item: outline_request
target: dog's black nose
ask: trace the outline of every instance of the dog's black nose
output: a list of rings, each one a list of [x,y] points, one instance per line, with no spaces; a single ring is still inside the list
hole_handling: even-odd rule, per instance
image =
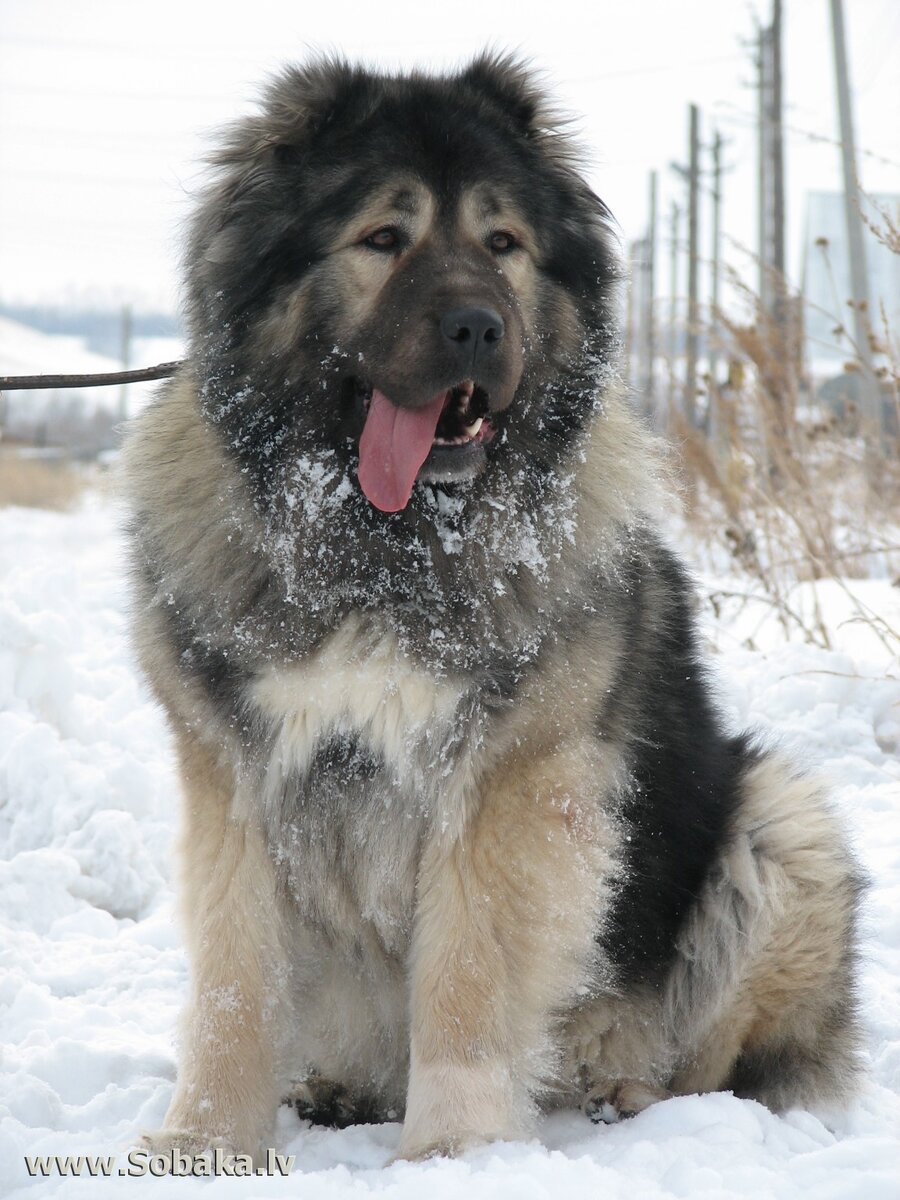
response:
[[[454,309],[444,315],[440,323],[441,332],[448,341],[456,344],[464,356],[471,361],[494,350],[504,336],[505,328],[502,316],[490,309],[471,306]]]

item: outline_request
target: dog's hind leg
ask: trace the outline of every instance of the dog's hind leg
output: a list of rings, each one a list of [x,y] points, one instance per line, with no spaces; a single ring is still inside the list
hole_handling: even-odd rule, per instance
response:
[[[829,1106],[847,1099],[858,1075],[857,1053],[859,1036],[853,980],[856,951],[856,915],[861,881],[838,823],[813,778],[794,773],[777,755],[765,755],[749,768],[744,785],[745,798],[730,847],[723,856],[718,884],[707,888],[694,921],[694,963],[673,973],[700,977],[704,982],[673,990],[682,1000],[670,1006],[670,1014],[682,1013],[681,1026],[688,1025],[687,1009],[717,1008],[717,1019],[702,1033],[670,1083],[675,1092],[707,1091],[725,1087],[779,1111],[796,1105]],[[715,999],[726,970],[715,970],[716,957],[711,955],[705,980],[698,966],[705,946],[720,946],[719,961],[730,963],[731,985]],[[728,937],[728,920],[733,922],[734,934]],[[747,903],[754,892],[757,904]],[[733,920],[743,910],[743,921]]]
[[[277,1063],[287,979],[274,871],[262,836],[251,824],[235,819],[232,812],[233,780],[208,750],[186,734],[178,740],[184,793],[184,824],[182,834],[182,899],[193,977],[177,1086],[162,1130],[145,1136],[145,1145],[164,1154],[176,1147],[189,1155],[215,1146],[256,1156],[267,1146],[280,1096]]]
[[[534,1095],[556,1067],[553,1020],[586,980],[591,966],[599,907],[604,901],[603,880],[609,871],[611,834],[596,798],[604,770],[591,753],[574,747],[538,758],[509,758],[484,786],[478,807],[461,836],[450,843],[437,834],[425,853],[420,874],[411,967],[411,1060],[406,1117],[398,1156],[409,1159],[456,1152],[477,1141],[521,1136],[528,1131]]]
[[[638,1111],[668,1094],[685,1094],[729,1089],[779,1111],[792,1106],[828,1107],[849,1097],[858,1074],[857,1049],[859,1036],[854,993],[855,919],[860,881],[841,829],[814,779],[796,773],[776,755],[763,755],[748,764],[743,784],[743,796],[732,833],[678,938],[673,961],[662,985],[635,987],[618,996],[602,995],[573,1014],[564,1036],[569,1078],[585,1082],[583,1108],[592,1118],[607,1119]]]

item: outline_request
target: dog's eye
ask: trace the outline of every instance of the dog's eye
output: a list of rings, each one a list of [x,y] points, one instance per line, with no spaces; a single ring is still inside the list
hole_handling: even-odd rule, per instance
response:
[[[398,249],[400,245],[400,235],[398,230],[392,227],[384,227],[367,236],[363,241],[366,246],[379,251],[392,251]]]
[[[489,239],[489,246],[492,251],[497,254],[505,254],[517,248],[518,243],[513,235],[504,231],[497,231],[492,234]]]

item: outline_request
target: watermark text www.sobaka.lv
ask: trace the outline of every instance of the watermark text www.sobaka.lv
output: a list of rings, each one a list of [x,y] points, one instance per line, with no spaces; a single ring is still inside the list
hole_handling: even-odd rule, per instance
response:
[[[68,1176],[73,1177],[140,1177],[148,1175],[158,1177],[167,1175],[201,1177],[224,1176],[288,1176],[294,1168],[295,1156],[278,1154],[272,1149],[267,1150],[265,1163],[254,1165],[250,1155],[228,1153],[220,1148],[211,1149],[199,1157],[184,1153],[177,1148],[165,1153],[155,1153],[143,1148],[134,1148],[127,1155],[124,1164],[118,1165],[117,1156],[63,1155],[39,1156],[25,1156],[26,1169],[30,1177]]]

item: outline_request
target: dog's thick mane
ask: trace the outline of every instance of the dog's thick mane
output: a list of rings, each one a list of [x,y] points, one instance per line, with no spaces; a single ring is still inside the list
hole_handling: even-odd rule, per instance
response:
[[[137,514],[134,524],[145,587],[176,628],[179,643],[206,669],[238,670],[241,661],[293,659],[311,651],[352,609],[382,614],[408,651],[439,675],[459,669],[485,672],[505,692],[536,654],[546,635],[574,620],[570,597],[620,586],[643,551],[645,517],[657,503],[658,480],[647,469],[648,440],[613,384],[597,402],[594,420],[561,472],[542,474],[524,459],[513,469],[454,488],[422,487],[418,503],[387,520],[367,503],[347,466],[328,450],[301,456],[287,473],[279,505],[266,512],[256,503],[247,479],[223,445],[220,431],[203,419],[194,380],[186,373],[139,422],[144,434],[130,441],[125,460]],[[189,495],[195,514],[191,524],[181,520],[181,498]],[[222,597],[238,597],[238,609],[224,607]],[[159,450],[163,444],[184,446],[184,453]]]

